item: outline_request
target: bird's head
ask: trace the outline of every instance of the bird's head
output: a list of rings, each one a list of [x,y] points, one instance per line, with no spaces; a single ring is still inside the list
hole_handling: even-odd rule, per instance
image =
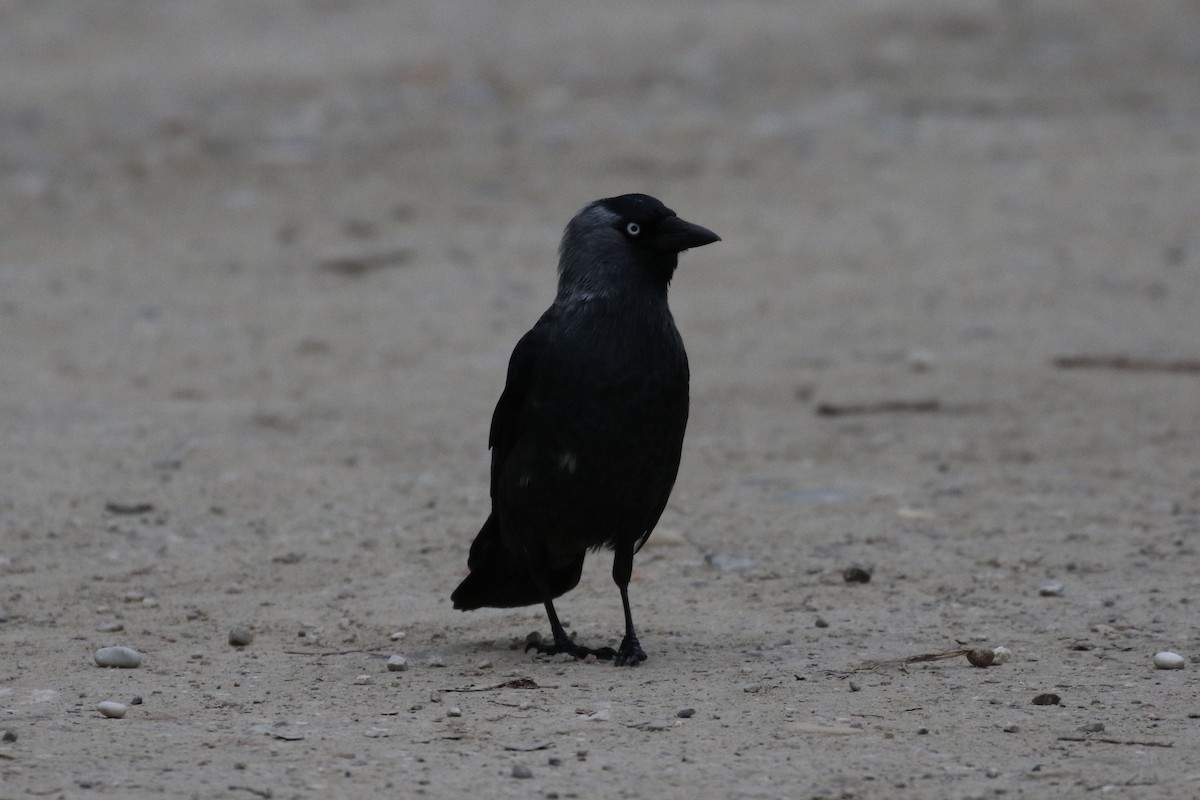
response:
[[[595,201],[584,207],[567,226],[560,246],[559,296],[584,293],[605,294],[646,287],[664,293],[678,263],[678,254],[682,251],[720,241],[720,237],[708,229],[681,219],[657,199],[643,194],[629,194]]]

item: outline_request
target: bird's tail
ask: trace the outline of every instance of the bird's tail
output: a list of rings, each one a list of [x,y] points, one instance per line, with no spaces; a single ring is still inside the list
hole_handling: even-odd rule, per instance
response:
[[[454,608],[466,611],[484,607],[509,608],[541,603],[544,599],[530,573],[529,568],[505,547],[500,534],[499,522],[494,512],[489,517],[472,544],[468,561],[470,573],[460,584],[451,596]],[[543,571],[541,575],[552,600],[578,585],[585,556],[582,552],[577,560],[560,569]]]

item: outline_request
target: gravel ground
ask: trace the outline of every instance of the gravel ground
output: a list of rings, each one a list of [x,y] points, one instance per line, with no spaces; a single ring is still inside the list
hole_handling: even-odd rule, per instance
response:
[[[678,4],[333,0],[52,2],[0,2],[0,726],[0,798],[637,797],[789,798],[1184,797],[1200,795],[1197,538],[1200,532],[1200,5],[1182,0],[904,0]],[[512,346],[550,300],[561,226],[591,198],[647,191],[725,240],[684,257],[671,297],[693,364],[693,412],[680,480],[660,528],[637,560],[631,596],[649,662],[635,670],[525,655],[525,635],[548,628],[538,608],[458,614],[448,601],[488,507],[486,431]],[[583,643],[616,645],[621,631],[620,603],[602,555],[558,607]],[[100,668],[93,653],[110,645],[137,649],[140,666]],[[1004,664],[974,668],[961,650],[1008,648]],[[1184,669],[1155,669],[1160,650],[1183,656]]]

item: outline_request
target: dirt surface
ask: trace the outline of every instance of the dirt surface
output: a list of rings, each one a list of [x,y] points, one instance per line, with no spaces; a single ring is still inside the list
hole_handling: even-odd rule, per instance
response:
[[[1200,527],[1200,7],[1193,2],[991,0],[687,4],[294,0],[82,3],[7,1],[0,3],[0,722],[0,797],[517,797],[912,798],[1200,796],[1200,711],[1197,540]],[[693,411],[680,479],[659,530],[637,560],[631,596],[649,661],[636,670],[534,657],[520,649],[527,632],[548,630],[541,609],[455,613],[448,600],[488,506],[486,434],[511,347],[551,299],[561,226],[588,200],[644,190],[725,239],[683,258],[671,299],[693,363]],[[608,557],[597,556],[559,607],[582,643],[615,645],[622,623]],[[866,666],[922,653],[1003,646],[1008,662],[982,670],[963,659]],[[91,654],[104,645],[131,645],[146,656],[139,669],[100,669]],[[1185,670],[1155,670],[1158,650],[1184,655]],[[100,716],[106,699],[129,705],[123,720]],[[867,584],[842,579],[855,563],[874,570]],[[227,643],[235,624],[255,634],[247,647]],[[386,671],[390,654],[407,656],[407,671]]]

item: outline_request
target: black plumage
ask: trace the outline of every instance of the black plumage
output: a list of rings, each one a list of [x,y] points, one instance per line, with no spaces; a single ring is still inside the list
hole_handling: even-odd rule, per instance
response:
[[[552,305],[517,345],[510,360],[506,386],[496,406],[490,431],[492,511],[470,548],[469,574],[451,595],[455,608],[510,607],[544,603],[553,632],[553,644],[534,644],[540,652],[613,658],[617,664],[636,665],[645,659],[632,622],[627,590],[634,556],[661,517],[676,478],[688,414],[689,369],[686,352],[667,304],[667,290],[681,251],[719,241],[717,234],[681,219],[652,196],[634,194],[594,201],[569,222],[560,245],[558,293]],[[625,617],[625,636],[619,648],[590,649],[574,643],[561,627],[552,601],[577,585],[587,551],[606,547],[614,551],[613,577],[620,591]]]

